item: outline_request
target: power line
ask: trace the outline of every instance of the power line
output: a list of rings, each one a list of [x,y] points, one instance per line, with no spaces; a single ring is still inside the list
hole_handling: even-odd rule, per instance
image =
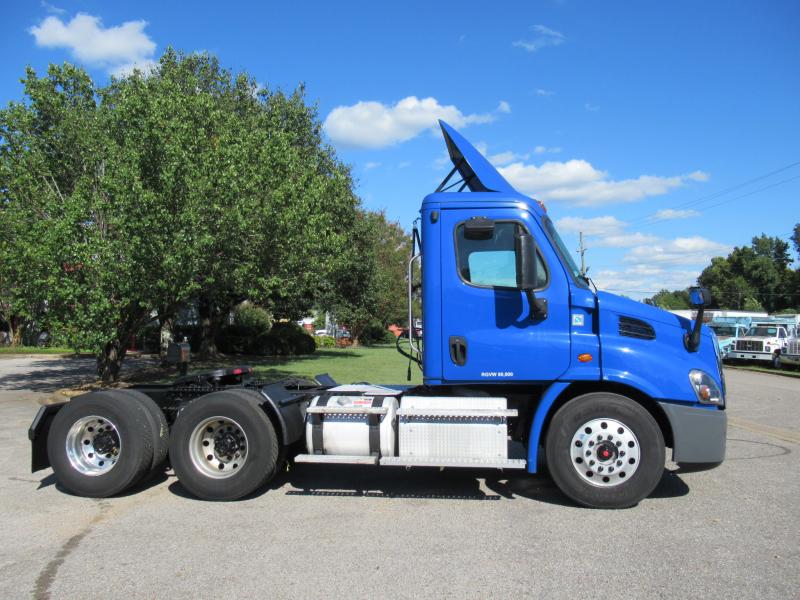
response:
[[[672,207],[673,210],[697,206],[709,200],[712,200],[724,195],[742,188],[792,168],[796,166],[800,165],[800,161],[796,161],[789,164],[764,174],[758,176],[716,192]],[[649,221],[654,217],[652,215],[633,221],[630,225],[635,225],[636,223]],[[711,207],[705,207],[704,210]]]

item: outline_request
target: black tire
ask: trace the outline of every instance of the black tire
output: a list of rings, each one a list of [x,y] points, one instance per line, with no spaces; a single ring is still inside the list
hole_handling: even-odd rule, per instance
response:
[[[633,400],[617,394],[599,392],[576,397],[568,402],[557,411],[549,426],[545,443],[547,463],[552,478],[564,494],[579,504],[594,508],[625,508],[635,505],[651,493],[662,477],[665,465],[665,447],[663,435],[656,421],[646,409]],[[638,462],[634,472],[625,478],[625,467],[619,468],[612,476],[584,477],[574,462],[581,462],[580,458],[573,458],[574,436],[579,435],[584,425],[597,419],[615,420],[628,430],[625,435],[633,434],[638,442]],[[599,453],[600,442],[595,446],[594,436],[597,430],[588,443]],[[605,481],[610,481],[610,485],[600,483],[600,477]],[[581,466],[589,471],[598,467]],[[586,451],[592,451],[587,444]]]
[[[137,402],[143,406],[148,414],[148,419],[150,423],[154,446],[153,458],[150,470],[154,471],[162,466],[167,457],[169,449],[169,425],[163,412],[150,397],[137,390],[129,389],[120,389],[109,392],[124,400],[130,399]]]
[[[226,390],[199,397],[181,410],[173,426],[170,438],[170,461],[181,484],[192,494],[202,499],[222,501],[236,500],[254,492],[274,476],[279,455],[279,441],[274,426],[260,405],[259,400],[260,396],[246,390]],[[192,460],[193,432],[205,422],[216,417],[233,421],[240,427],[247,441],[247,458],[240,468],[224,478],[216,478],[207,474]],[[214,457],[217,451],[213,447]]]
[[[137,483],[148,473],[153,461],[153,448],[152,429],[149,414],[139,402],[119,402],[120,398],[107,390],[76,397],[61,409],[54,418],[48,434],[47,447],[49,460],[58,481],[65,490],[76,495],[91,497],[107,497],[122,493]],[[70,431],[79,421],[95,415],[116,427],[119,440],[119,453],[111,469],[94,475],[83,472],[69,457],[67,447]]]

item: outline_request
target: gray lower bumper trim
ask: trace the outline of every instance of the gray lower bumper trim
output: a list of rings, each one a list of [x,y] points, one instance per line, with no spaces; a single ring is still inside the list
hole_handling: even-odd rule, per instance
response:
[[[665,402],[658,402],[669,419],[674,439],[673,450],[673,461],[679,463],[718,463],[723,461],[725,456],[727,421],[726,411],[715,409],[707,409]]]

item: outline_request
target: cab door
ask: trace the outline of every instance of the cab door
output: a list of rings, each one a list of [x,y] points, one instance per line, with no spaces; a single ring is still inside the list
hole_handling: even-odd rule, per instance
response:
[[[442,374],[445,382],[509,382],[552,381],[566,371],[570,361],[569,287],[565,272],[538,223],[529,212],[515,208],[447,209],[442,212],[441,267],[442,289]],[[520,231],[532,234],[537,244],[537,284],[534,293],[537,300],[546,300],[546,314],[531,320],[527,296],[516,288],[516,253],[515,234]],[[466,223],[472,217],[482,217],[494,223],[492,234],[478,239],[468,239]]]

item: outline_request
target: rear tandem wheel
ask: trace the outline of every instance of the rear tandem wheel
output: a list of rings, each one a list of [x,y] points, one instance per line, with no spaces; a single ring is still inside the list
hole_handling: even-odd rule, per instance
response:
[[[206,500],[235,500],[250,494],[270,480],[276,473],[280,453],[278,436],[272,423],[260,404],[257,394],[244,390],[225,390],[197,398],[180,411],[174,424],[170,438],[170,460],[180,483],[193,495]]]

